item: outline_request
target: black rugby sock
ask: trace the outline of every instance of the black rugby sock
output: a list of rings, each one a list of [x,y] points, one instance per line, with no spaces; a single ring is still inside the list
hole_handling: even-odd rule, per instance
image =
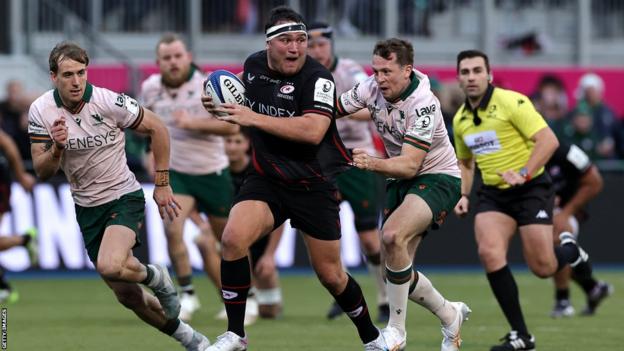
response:
[[[191,295],[195,294],[194,293],[194,287],[192,284],[192,275],[189,275],[185,276],[181,276],[177,278],[179,287],[180,287],[181,292]]]
[[[249,260],[247,256],[238,259],[231,262],[221,258],[221,273],[222,295],[228,318],[228,331],[234,332],[241,337],[245,337],[244,326],[244,321],[247,297],[251,282],[251,278]]]
[[[507,264],[506,266],[496,271],[486,274],[493,292],[500,306],[512,329],[518,332],[519,335],[525,336],[529,336],[528,330],[525,323],[519,300],[519,292],[514,278]]]
[[[5,272],[3,268],[1,266],[0,269],[0,289],[7,290],[11,290],[11,287],[5,277]]]
[[[555,294],[555,299],[558,301],[565,300],[569,300],[569,289],[567,288],[563,289],[556,289]]]
[[[596,279],[593,277],[592,270],[592,266],[589,260],[585,262],[580,262],[579,264],[572,268],[573,274],[573,278],[582,288],[588,295],[592,290],[598,283]]]
[[[348,281],[344,291],[337,295],[334,295],[335,300],[342,309],[350,318],[356,327],[360,338],[364,344],[368,343],[378,338],[379,332],[372,322],[370,316],[364,296],[360,287],[356,281],[348,274]]]

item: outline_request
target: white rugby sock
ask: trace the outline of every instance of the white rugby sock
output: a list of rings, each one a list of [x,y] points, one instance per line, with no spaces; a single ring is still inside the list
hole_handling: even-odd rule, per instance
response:
[[[148,264],[144,266],[149,270],[153,275],[150,281],[146,282],[146,286],[153,289],[159,287],[163,278],[162,273],[157,267],[152,264]]]
[[[426,308],[439,318],[441,322],[444,326],[447,326],[454,321],[457,312],[453,306],[438,292],[427,277],[420,272],[416,271],[418,280],[414,289],[409,295],[409,299]]]
[[[182,321],[180,321],[180,323],[178,327],[174,333],[173,332],[172,337],[176,339],[178,341],[183,345],[185,346],[189,344],[192,340],[194,331],[192,327],[189,326],[189,325]]]
[[[405,328],[407,308],[407,304],[410,282],[409,278],[405,283],[398,283],[397,280],[402,280],[408,273],[411,277],[412,268],[412,264],[398,271],[394,271],[386,266],[387,276],[387,293],[390,311],[388,326],[396,328],[404,335],[406,334]]]

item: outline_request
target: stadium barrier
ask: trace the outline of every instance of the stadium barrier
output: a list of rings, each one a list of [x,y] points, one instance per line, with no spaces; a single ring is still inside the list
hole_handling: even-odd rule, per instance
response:
[[[0,225],[0,236],[23,231],[32,226],[38,227],[40,234],[40,267],[45,270],[66,269],[76,270],[93,268],[85,252],[81,235],[75,217],[74,204],[67,183],[54,184],[44,183],[36,185],[32,194],[26,193],[18,184],[13,183],[11,200],[12,212],[5,215]],[[580,242],[590,254],[593,262],[601,264],[623,264],[621,249],[624,245],[624,238],[620,233],[624,225],[624,218],[621,214],[621,208],[612,204],[619,204],[624,195],[624,173],[608,173],[604,175],[606,190],[594,201],[588,209],[590,219],[581,226]],[[416,264],[459,265],[479,265],[473,230],[473,218],[459,219],[450,214],[441,230],[431,231],[421,245],[415,260]],[[146,200],[146,218],[141,237],[143,244],[135,250],[135,254],[143,261],[168,264],[169,260],[167,253],[163,225],[152,197],[153,184],[143,184]],[[302,238],[288,225],[276,254],[276,262],[279,267],[309,267],[308,257]],[[342,203],[341,208],[342,232],[342,252],[345,263],[348,267],[358,266],[363,263],[353,222],[353,215],[348,204]],[[11,271],[21,271],[30,267],[26,250],[20,247],[0,253],[0,265]],[[185,240],[189,248],[192,266],[198,270],[202,267],[200,255],[192,240],[200,231],[189,219],[185,228]],[[517,235],[509,253],[510,262],[516,263],[523,262]]]

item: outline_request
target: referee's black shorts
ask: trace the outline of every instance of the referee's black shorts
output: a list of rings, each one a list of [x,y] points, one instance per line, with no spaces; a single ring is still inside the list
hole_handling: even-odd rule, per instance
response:
[[[317,183],[305,185],[295,184],[291,185],[259,175],[251,173],[246,178],[234,200],[234,205],[240,202],[248,200],[257,200],[267,203],[274,217],[274,229],[280,226],[286,219],[290,219],[291,226],[300,230],[306,234],[320,240],[339,240],[341,236],[340,226],[338,193],[336,187],[330,183]]]
[[[476,209],[476,213],[486,212],[491,211],[504,213],[516,220],[518,226],[522,226],[532,224],[552,224],[552,220],[555,194],[550,177],[546,172],[522,185],[505,189],[501,189],[491,186],[482,185],[477,193],[478,197],[478,201]]]

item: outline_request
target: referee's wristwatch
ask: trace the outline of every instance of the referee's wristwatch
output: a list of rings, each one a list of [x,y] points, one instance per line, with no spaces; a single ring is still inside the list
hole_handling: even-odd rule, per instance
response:
[[[528,171],[527,167],[523,167],[518,171],[519,175],[523,177],[525,180],[525,182],[527,182],[531,180],[531,176]]]

